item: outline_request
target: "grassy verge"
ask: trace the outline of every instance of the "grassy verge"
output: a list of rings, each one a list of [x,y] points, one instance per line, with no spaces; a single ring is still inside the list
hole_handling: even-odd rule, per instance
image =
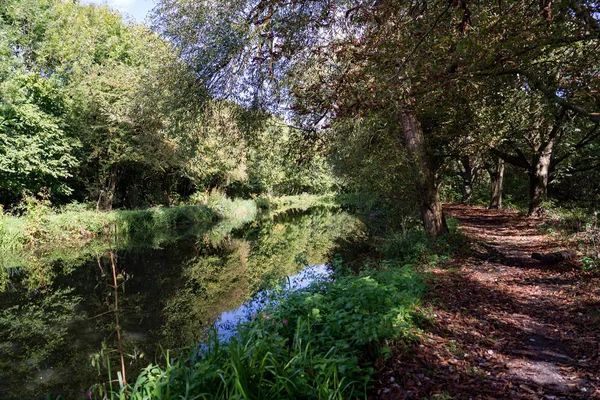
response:
[[[66,211],[62,212],[49,209],[26,214],[22,217],[4,216],[0,228],[0,248],[8,248],[16,250],[29,245],[63,245],[90,240],[106,233],[108,229],[121,235],[128,235],[152,231],[170,229],[212,220],[215,216],[215,212],[204,206],[178,206],[180,207],[164,208],[160,207],[142,210],[123,210],[108,212],[102,212],[90,210]]]
[[[218,220],[230,220],[242,224],[255,219],[260,210],[280,213],[292,209],[306,209],[317,206],[332,205],[332,199],[328,197],[308,195],[292,196],[277,198],[269,198],[263,197],[246,200],[238,199],[232,200],[218,193],[213,193],[189,204],[171,207],[157,207],[139,210],[119,210],[107,212],[86,209],[85,205],[72,205],[59,210],[52,209],[49,204],[42,200],[30,198],[23,207],[24,215],[19,217],[4,214],[0,215],[0,251],[18,251],[28,246],[42,245],[47,246],[57,246],[71,245],[88,241],[101,236],[108,232],[122,236],[141,235],[184,228],[190,226]]]
[[[596,270],[600,269],[600,212],[592,208],[583,208],[574,206],[570,207],[559,207],[549,202],[545,204],[545,208],[547,215],[547,220],[541,227],[542,232],[558,237],[562,240],[569,243],[571,247],[577,248],[581,255],[582,267],[584,271]]]

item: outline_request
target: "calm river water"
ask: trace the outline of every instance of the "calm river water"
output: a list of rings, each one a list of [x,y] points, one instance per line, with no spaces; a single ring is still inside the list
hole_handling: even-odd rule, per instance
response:
[[[274,217],[264,216],[242,227],[230,220],[213,226],[195,227],[183,232],[160,232],[137,238],[118,238],[111,243],[103,240],[89,244],[82,248],[63,248],[2,258],[6,284],[0,298],[0,399],[44,399],[61,395],[66,399],[86,398],[91,385],[108,381],[109,364],[113,374],[119,368],[114,303],[116,293],[119,301],[119,314],[128,380],[135,379],[141,369],[150,363],[162,361],[167,348],[174,352],[201,340],[207,329],[216,324],[222,337],[228,338],[237,321],[260,307],[260,297],[287,277],[289,284],[299,287],[306,286],[312,277],[328,274],[323,266],[338,240],[360,231],[360,223],[348,213],[315,210],[309,213],[291,213]],[[112,247],[118,290],[113,287],[113,267],[109,257]],[[308,265],[317,265],[297,276]]]

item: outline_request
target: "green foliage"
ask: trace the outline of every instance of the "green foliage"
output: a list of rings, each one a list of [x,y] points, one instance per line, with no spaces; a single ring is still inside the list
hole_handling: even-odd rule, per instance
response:
[[[10,251],[18,250],[26,240],[22,225],[24,221],[21,219],[5,215],[2,208],[0,208],[0,252],[4,254],[8,253]]]
[[[330,192],[339,186],[339,181],[334,175],[329,161],[327,157],[317,144],[312,143],[304,138],[304,132],[284,124],[282,120],[271,117],[266,120],[259,129],[252,130],[248,136],[248,182],[254,193],[263,193],[276,196],[287,195],[298,195],[302,193],[321,194]]]
[[[78,146],[77,140],[69,138],[65,130],[65,119],[68,107],[64,92],[59,88],[57,80],[44,79],[35,73],[13,72],[9,78],[0,84],[0,156],[0,185],[5,196],[15,199],[24,189],[36,192],[45,187],[58,194],[71,194],[72,190],[65,182],[65,178],[71,177],[74,169],[79,162],[72,154]]]
[[[562,186],[562,196],[569,197],[569,187],[577,187],[577,196],[597,202],[598,153],[598,96],[592,88],[598,86],[598,61],[594,55],[598,32],[597,3],[576,4],[567,0],[534,6],[523,3],[507,8],[501,3],[446,4],[441,1],[416,10],[413,4],[392,1],[359,5],[346,1],[272,3],[266,0],[213,3],[161,0],[155,10],[155,28],[173,41],[214,95],[220,98],[233,98],[248,107],[263,106],[307,128],[306,142],[328,147],[336,172],[350,191],[372,191],[381,203],[404,209],[399,214],[416,214],[416,203],[429,200],[415,198],[414,179],[430,168],[436,169],[438,181],[457,183],[442,176],[457,173],[456,161],[468,156],[479,162],[500,156],[520,169],[519,183],[529,179],[533,190],[511,192],[516,203],[520,194],[530,195],[530,213],[539,213],[539,202],[548,196],[547,182]],[[408,165],[401,136],[409,112],[426,134],[423,143],[433,165],[423,156]],[[568,178],[580,173],[595,177],[593,182],[574,183]],[[459,191],[446,190],[449,199]],[[429,184],[430,193],[435,194],[434,183]]]
[[[238,328],[238,335],[226,343],[221,343],[214,333],[198,347],[194,347],[187,355],[169,359],[165,366],[150,365],[142,372],[134,383],[125,388],[108,394],[110,398],[153,399],[196,398],[251,398],[258,399],[281,398],[352,398],[363,397],[373,371],[369,361],[385,354],[381,346],[384,340],[409,339],[414,306],[424,287],[410,267],[402,267],[389,262],[380,272],[369,271],[357,276],[341,277],[332,282],[318,282],[306,290],[291,293],[279,299],[276,308],[266,310],[249,322]]]
[[[262,111],[245,109],[234,103],[212,99],[191,68],[182,62],[173,46],[144,27],[125,23],[120,15],[106,7],[54,0],[5,1],[0,7],[1,54],[0,115],[0,203],[13,205],[20,201],[23,188],[35,193],[45,187],[50,190],[51,200],[56,204],[72,200],[97,202],[104,210],[114,206],[132,208],[171,205],[195,191],[219,189],[235,197],[266,193],[270,195],[328,192],[336,185],[324,155],[317,146],[303,146],[303,133]]]
[[[255,219],[258,215],[260,209],[274,213],[283,213],[291,209],[302,210],[323,206],[330,207],[334,206],[330,197],[310,195],[290,196],[278,198],[257,198],[253,200],[231,199],[216,190],[209,195],[199,194],[192,196],[191,204],[172,207],[156,207],[138,210],[121,210],[106,212],[96,210],[95,205],[72,203],[57,209],[52,207],[47,192],[40,193],[36,196],[26,195],[18,207],[23,217],[15,217],[2,213],[0,220],[0,245],[9,255],[26,246],[53,247],[86,243],[98,237],[104,237],[108,233],[115,234],[122,240],[129,238],[155,238],[162,233],[166,236],[187,227],[199,226],[217,220],[226,221],[221,225],[227,233],[234,227],[239,227]],[[217,230],[212,233],[217,236]]]
[[[316,207],[337,207],[339,206],[333,196],[313,195],[304,193],[300,195],[275,197],[263,196],[255,199],[257,206],[261,209],[270,211],[272,213],[284,213],[290,210],[304,211]]]
[[[402,260],[406,262],[423,261],[419,259],[427,250],[429,246],[428,239],[423,231],[413,228],[408,228],[400,231],[391,232],[382,239],[379,249],[385,256],[396,259]],[[418,259],[414,259],[416,255]]]
[[[280,119],[251,110],[246,110],[235,104],[222,101],[209,101],[201,115],[187,126],[186,140],[191,150],[184,165],[188,175],[197,186],[219,189],[234,197],[264,194],[271,196],[291,195],[306,192],[316,194],[321,194],[331,191],[336,185],[326,158],[315,146],[309,146],[303,143],[302,132],[285,125]]]
[[[558,206],[552,202],[547,202],[544,207],[548,214],[548,220],[540,227],[543,232],[559,236],[576,246],[581,254],[582,267],[584,271],[597,270],[600,266],[600,214],[597,209],[584,208],[573,206]]]
[[[5,1],[0,7],[0,50],[1,56],[0,113],[0,202],[12,206],[20,200],[23,188],[35,193],[46,187],[55,205],[73,200],[96,202],[105,210],[114,206],[134,208],[176,204],[191,192],[218,189],[233,196],[297,194],[302,192],[323,193],[332,189],[335,183],[324,155],[314,146],[302,146],[302,132],[288,127],[280,120],[260,111],[247,110],[231,102],[212,100],[189,66],[184,64],[173,47],[146,28],[125,23],[120,16],[106,7],[54,0]]]
[[[400,127],[383,116],[376,115],[368,117],[357,119],[339,121],[332,129],[331,136],[333,151],[333,164],[338,175],[342,177],[345,191],[352,193],[357,193],[362,197],[357,201],[353,201],[358,207],[366,212],[379,212],[383,209],[390,213],[399,217],[403,217],[413,214],[416,208],[417,200],[414,193],[414,185],[405,152],[400,145],[399,131]]]
[[[275,313],[275,317],[294,321],[294,316],[308,315],[312,321],[312,329],[315,333],[313,345],[325,352],[333,347],[342,351],[359,352],[374,351],[369,346],[377,346],[383,339],[400,337],[410,325],[410,310],[423,288],[417,276],[410,266],[401,267],[394,261],[383,261],[379,271],[366,271],[356,276],[339,277],[335,282],[322,284],[318,290],[309,290],[305,292],[293,293],[280,306]]]
[[[47,208],[35,206],[28,209],[25,218],[25,241],[30,244],[47,244],[84,242],[105,234],[107,229],[120,236],[135,235],[148,236],[160,231],[177,229],[182,227],[196,225],[211,221],[214,217],[214,212],[204,206],[181,206],[169,208],[159,207],[143,210],[122,210],[110,212],[102,212],[90,210],[82,211],[68,211],[56,213]],[[235,215],[223,215],[225,219]]]
[[[446,222],[448,226],[449,233],[453,235],[459,234],[458,233],[458,220],[455,218],[446,218]]]
[[[221,193],[213,191],[208,197],[206,203],[209,208],[213,210],[217,216],[226,219],[234,219],[240,221],[248,222],[256,218],[258,210],[254,200],[231,200]]]
[[[558,206],[554,201],[548,201],[543,205],[547,212],[548,219],[543,226],[542,229],[550,233],[570,234],[594,230],[598,224],[598,214],[596,210],[583,208],[574,206]]]

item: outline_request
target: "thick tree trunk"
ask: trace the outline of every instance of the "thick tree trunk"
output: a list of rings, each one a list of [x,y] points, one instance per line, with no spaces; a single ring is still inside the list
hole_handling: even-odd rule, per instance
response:
[[[463,168],[459,173],[462,179],[462,196],[461,203],[468,203],[471,201],[473,184],[478,169],[474,167],[471,163],[471,161],[468,156],[464,156],[466,157],[461,157],[460,162]]]
[[[425,230],[429,237],[435,238],[444,234],[448,231],[437,189],[434,173],[427,154],[424,136],[421,125],[416,116],[413,108],[407,105],[400,114],[404,140],[415,179],[415,184],[419,198],[421,216]]]
[[[491,196],[489,208],[492,209],[502,209],[502,201],[503,181],[504,169],[505,165],[503,159],[499,158],[495,165],[491,165],[487,168],[490,177],[491,189]]]
[[[547,197],[548,178],[549,174],[553,145],[553,141],[549,141],[547,145],[542,149],[539,152],[534,163],[532,163],[532,167],[529,172],[530,200],[528,215],[533,216],[541,216],[543,211],[541,204]]]

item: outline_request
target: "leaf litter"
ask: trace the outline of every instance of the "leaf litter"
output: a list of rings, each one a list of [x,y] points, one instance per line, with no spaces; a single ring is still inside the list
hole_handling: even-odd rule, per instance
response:
[[[375,384],[369,393],[369,398],[396,399],[600,399],[600,273],[583,271],[577,258],[550,266],[530,257],[532,253],[548,253],[565,249],[568,245],[540,231],[543,219],[526,218],[513,211],[458,205],[446,206],[446,214],[458,219],[460,232],[467,238],[470,245],[444,265],[430,268],[427,272],[429,291],[420,309],[425,317],[418,333],[419,339],[415,344],[398,346],[390,359],[380,362]]]

